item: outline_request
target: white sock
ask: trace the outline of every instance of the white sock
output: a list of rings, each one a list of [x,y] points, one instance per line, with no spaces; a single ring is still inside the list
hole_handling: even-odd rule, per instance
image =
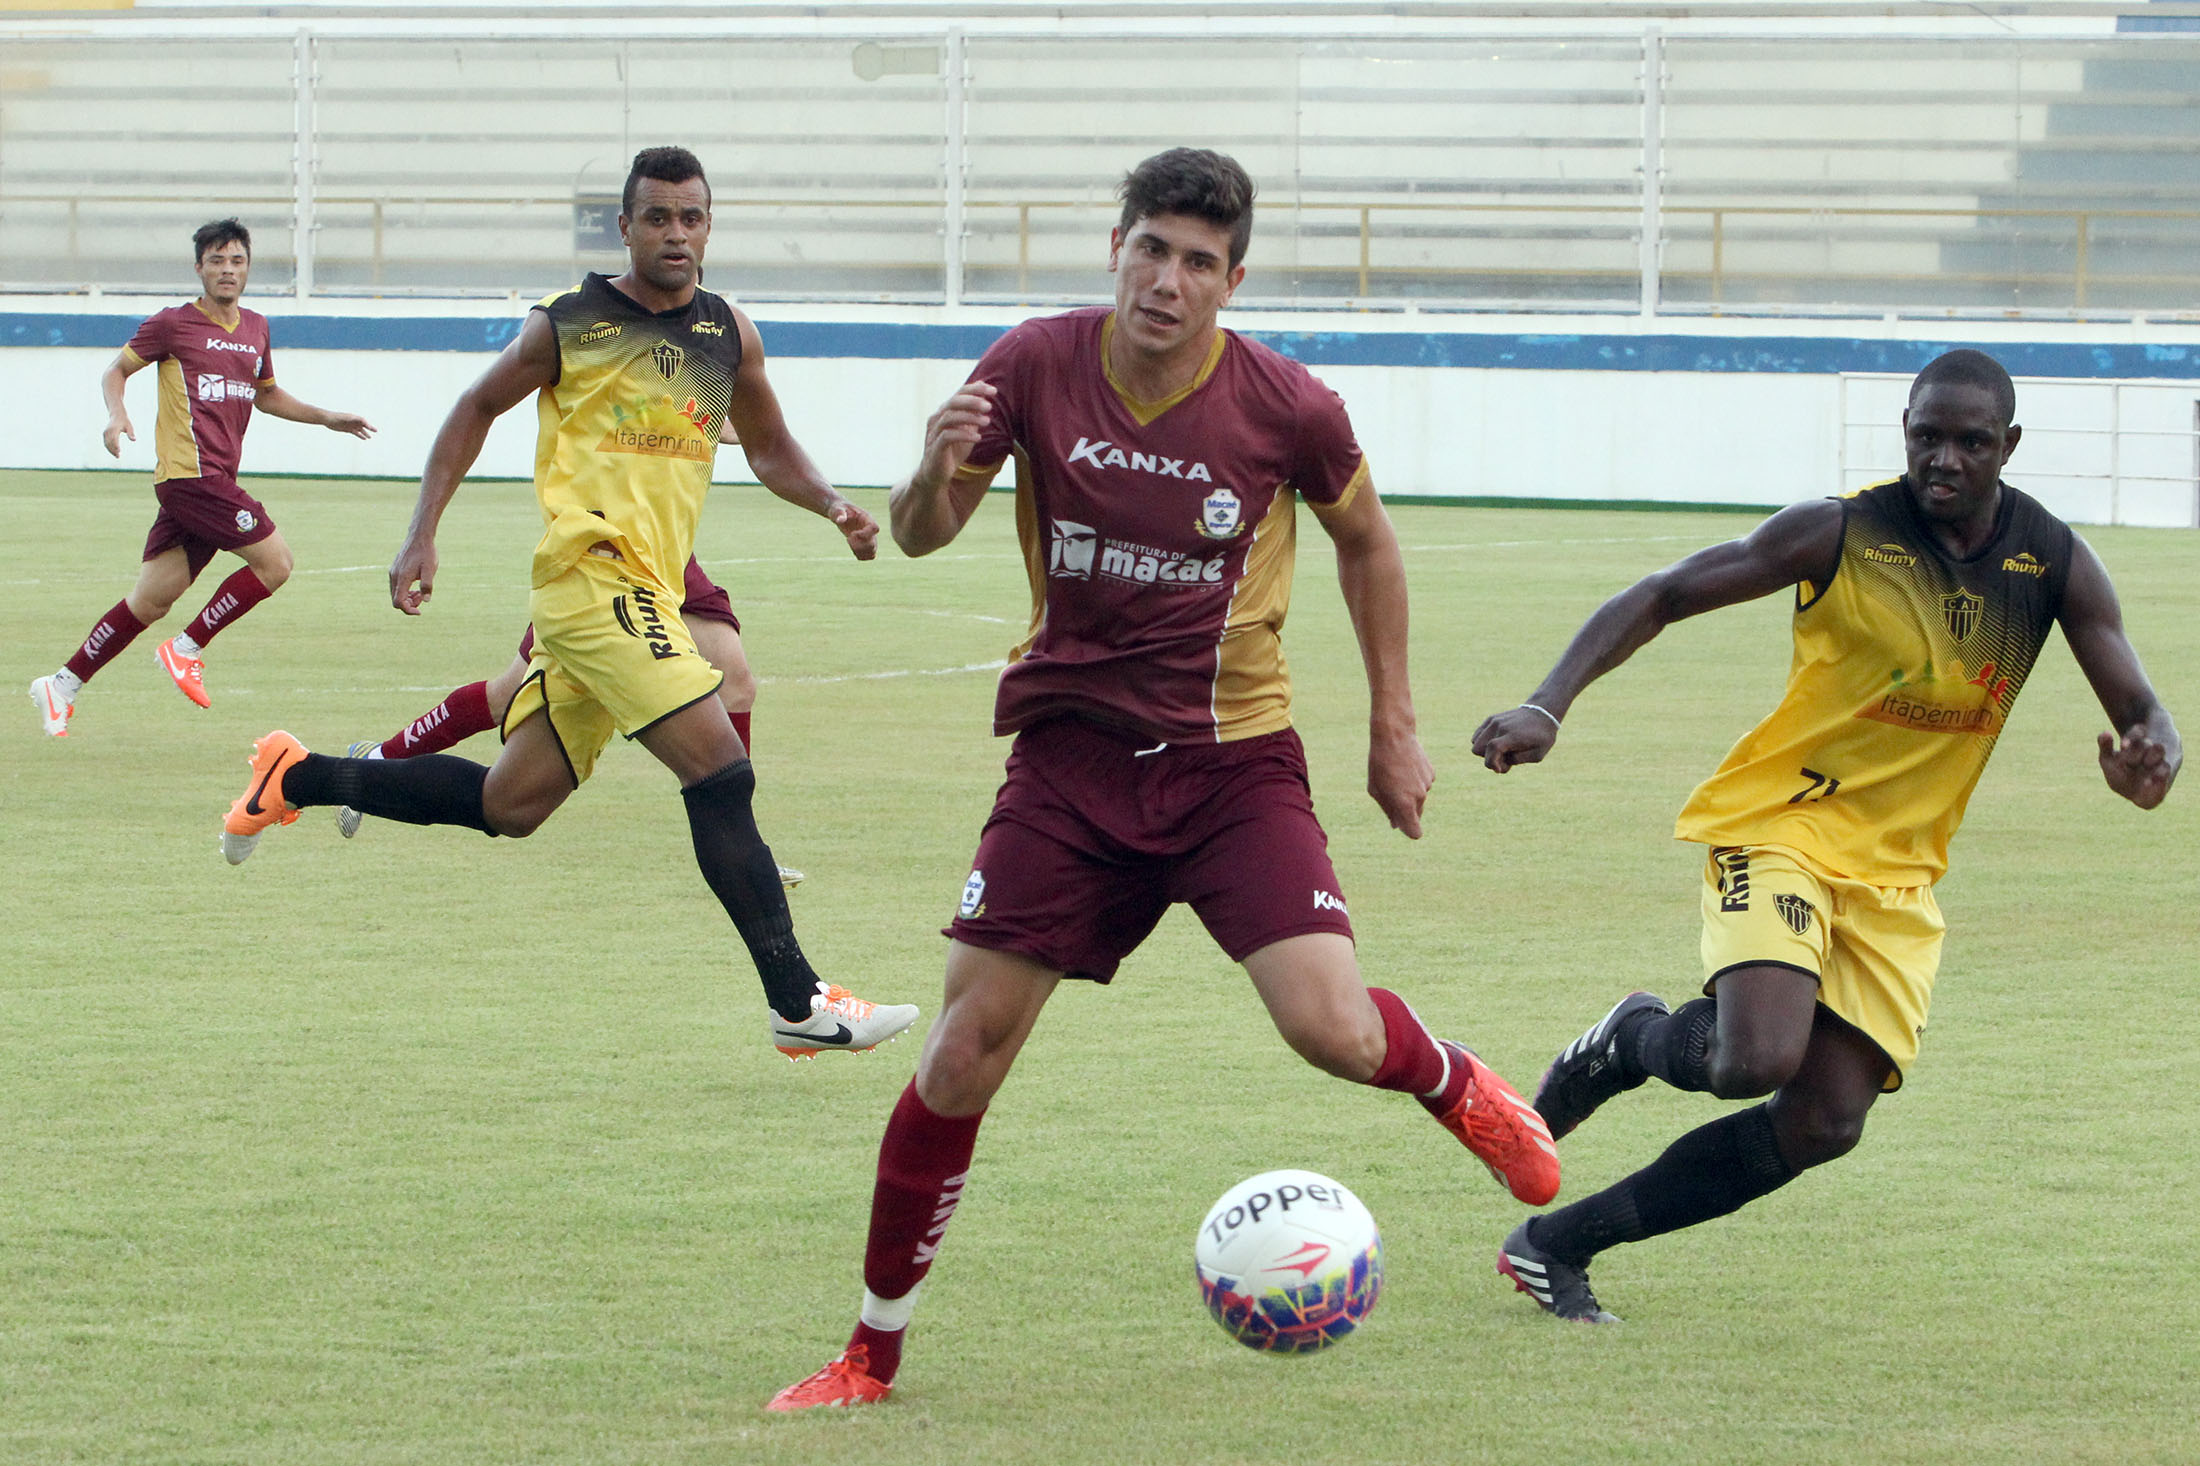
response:
[[[83,685],[82,680],[65,666],[53,673],[51,680],[56,691],[64,701],[73,704],[74,697]]]
[[[186,656],[196,657],[202,653],[202,647],[186,634],[179,633],[172,638],[172,643],[177,651]]]
[[[882,1299],[866,1288],[859,1316],[863,1324],[877,1330],[889,1332],[904,1330],[912,1318],[917,1298],[923,1286],[922,1281],[899,1299]]]

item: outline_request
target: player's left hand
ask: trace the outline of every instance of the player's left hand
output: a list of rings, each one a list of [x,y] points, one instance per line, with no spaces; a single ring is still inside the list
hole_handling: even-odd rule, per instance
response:
[[[1388,733],[1378,730],[1371,735],[1368,765],[1368,793],[1382,809],[1392,827],[1414,840],[1422,835],[1421,818],[1427,796],[1434,781],[1434,770],[1417,736],[1412,733]]]
[[[2102,731],[2097,738],[2099,762],[2108,787],[2142,809],[2153,809],[2163,802],[2181,766],[2181,748],[2173,750],[2155,739],[2142,724],[2126,729],[2120,743],[2112,732]]]
[[[846,537],[850,550],[859,561],[875,559],[879,528],[873,517],[859,505],[844,499],[828,511],[827,517]]]
[[[363,440],[371,437],[375,431],[374,426],[358,414],[344,413],[331,413],[325,425],[331,430],[348,434]]]

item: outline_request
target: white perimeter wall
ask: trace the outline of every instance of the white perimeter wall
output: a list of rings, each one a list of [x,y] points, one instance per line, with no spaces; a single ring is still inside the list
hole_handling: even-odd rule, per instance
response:
[[[1829,372],[1670,371],[1334,365],[1314,368],[1345,398],[1384,494],[1778,505],[1841,491],[1899,471],[1898,413],[1904,380]],[[2033,382],[2020,378],[2020,414],[2028,438],[2008,476],[2077,522],[2192,526],[2196,513],[2194,424],[2200,381]],[[368,443],[259,414],[246,446],[245,472],[416,477],[449,404],[492,360],[486,352],[285,349],[281,316],[273,308],[278,380],[306,401],[363,412],[380,430]],[[826,473],[843,486],[883,486],[914,464],[926,417],[968,372],[968,360],[891,360],[778,356],[768,366],[790,423]],[[116,463],[102,451],[99,379],[113,351],[78,347],[0,347],[0,402],[11,404],[0,440],[0,467],[150,469],[154,374],[141,371],[125,389],[139,437]],[[2179,336],[2178,351],[2200,350],[2200,329],[2128,323],[2101,328],[2036,325],[2002,333],[2012,342],[2068,344],[2090,331],[2108,345]],[[535,410],[525,403],[497,423],[475,472],[520,479],[531,475]],[[1401,330],[1397,321],[1259,315],[1225,319],[1262,330]],[[1799,335],[1807,326],[1694,320],[1661,324],[1688,334]],[[719,454],[720,480],[753,483],[738,450]],[[1530,330],[1547,339],[1555,321],[1495,322],[1497,336]],[[1989,328],[1973,325],[1946,340],[1996,349]],[[97,310],[144,313],[170,302],[106,300]],[[774,335],[773,308],[754,307],[768,352]],[[1602,317],[1590,325],[1605,341],[1630,323]],[[1866,326],[1824,322],[1827,336],[1854,339]],[[1915,321],[1887,326],[1889,339],[1918,340]],[[486,316],[500,309],[472,301],[451,312]],[[1478,328],[1455,316],[1440,327],[1453,334]],[[56,304],[17,299],[15,308],[52,311]],[[826,312],[804,307],[795,320],[818,321]]]

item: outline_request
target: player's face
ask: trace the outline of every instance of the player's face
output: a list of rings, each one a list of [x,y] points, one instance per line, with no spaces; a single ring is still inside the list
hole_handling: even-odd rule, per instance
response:
[[[200,258],[196,270],[207,298],[221,305],[233,305],[240,297],[246,285],[250,266],[250,255],[240,241],[210,247]]]
[[[1116,277],[1117,332],[1134,350],[1161,355],[1195,344],[1203,350],[1221,308],[1228,303],[1244,273],[1244,266],[1229,267],[1230,230],[1194,216],[1170,214],[1139,219],[1127,230],[1112,231],[1109,269]]]
[[[1944,382],[1926,385],[1911,402],[1903,417],[1908,477],[1917,506],[1931,520],[1953,523],[1992,514],[1997,504],[2000,474],[2019,440],[2021,429],[2002,420],[1991,391],[1976,384]]]
[[[678,295],[698,285],[711,222],[708,188],[699,177],[676,184],[654,179],[638,180],[632,215],[621,215],[620,224],[634,273],[655,289]]]

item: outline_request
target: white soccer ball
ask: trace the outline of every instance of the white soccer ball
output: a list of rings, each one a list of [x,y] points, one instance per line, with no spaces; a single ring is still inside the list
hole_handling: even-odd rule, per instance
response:
[[[1320,1351],[1352,1333],[1374,1308],[1382,1285],[1382,1248],[1378,1229],[1369,1211],[1348,1189],[1328,1177],[1306,1170],[1279,1170],[1259,1174],[1232,1187],[1212,1206],[1195,1239],[1195,1268],[1204,1302],[1225,1333],[1256,1350],[1293,1353]]]

